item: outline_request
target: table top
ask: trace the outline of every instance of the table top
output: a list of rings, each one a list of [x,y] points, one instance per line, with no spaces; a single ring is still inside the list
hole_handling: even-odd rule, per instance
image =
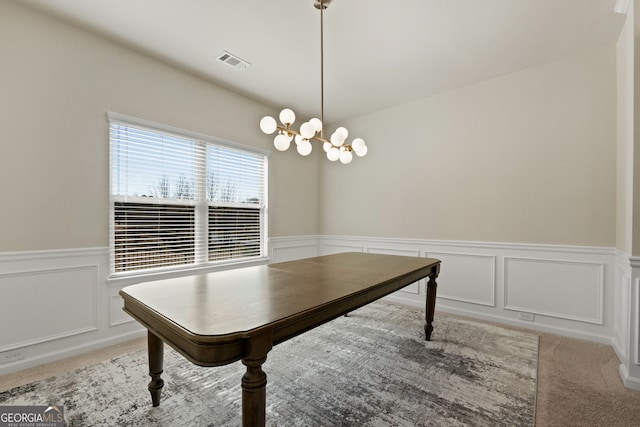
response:
[[[364,253],[343,253],[300,260],[148,282],[125,287],[120,293],[125,301],[124,309],[152,330],[159,332],[165,338],[169,336],[191,341],[199,345],[236,342],[264,332],[266,328],[283,330],[274,336],[274,344],[318,325],[310,323],[324,322],[368,303],[438,271],[440,261],[435,259]],[[295,327],[291,324],[316,316],[316,319]]]

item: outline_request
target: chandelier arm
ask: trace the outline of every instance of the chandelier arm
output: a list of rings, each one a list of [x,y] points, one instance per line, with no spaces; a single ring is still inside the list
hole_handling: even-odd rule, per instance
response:
[[[283,126],[277,125],[276,130],[280,131],[280,132],[288,134],[288,136],[299,135],[301,134],[297,131],[291,128],[287,125],[288,126]]]
[[[310,139],[314,139],[324,143],[328,143],[332,145],[333,147],[333,145],[330,140],[328,140],[321,136],[314,136]]]
[[[281,126],[279,125],[275,128],[279,131],[287,134],[291,136],[295,135],[302,136],[300,132],[287,126]],[[325,143],[329,143],[333,146],[334,146],[331,142],[331,141],[321,136],[315,135],[310,138],[303,138],[305,139],[312,140],[316,140]]]

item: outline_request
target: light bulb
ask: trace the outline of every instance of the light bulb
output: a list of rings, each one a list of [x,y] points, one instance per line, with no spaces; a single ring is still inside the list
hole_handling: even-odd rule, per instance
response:
[[[289,148],[291,139],[288,135],[284,134],[278,134],[274,139],[274,145],[277,150],[281,151],[285,151]]]
[[[340,157],[340,152],[338,148],[334,147],[331,147],[327,153],[327,158],[331,161],[335,161],[339,159]]]
[[[341,134],[343,142],[348,136],[348,131],[346,128],[342,127],[338,127],[335,131],[335,133]]]
[[[365,143],[363,139],[361,138],[357,138],[353,140],[351,145],[353,149],[353,150],[358,151],[362,150],[363,147],[365,147]]]
[[[295,143],[298,144],[303,140],[303,137],[300,135],[295,135]]]
[[[368,149],[366,145],[364,145],[360,150],[356,150],[356,155],[359,155],[357,156],[362,157],[366,155],[368,151]]]
[[[301,125],[300,130],[300,134],[301,134],[303,138],[308,139],[312,138],[315,134],[315,130],[313,125],[309,122],[306,122]]]
[[[280,113],[279,118],[282,123],[286,125],[290,125],[294,123],[295,121],[295,114],[291,109],[285,108]]]
[[[277,123],[275,119],[270,116],[266,116],[261,119],[260,124],[260,129],[266,134],[272,134],[277,128]]]
[[[304,139],[298,144],[297,149],[298,153],[303,156],[306,156],[311,153],[312,149],[312,145],[311,144],[308,140]]]
[[[332,144],[337,147],[341,146],[344,142],[344,140],[345,140],[341,134],[336,131],[332,134],[330,139]]]
[[[332,148],[332,144],[329,142],[324,142],[323,145],[323,149],[326,153],[327,152]]]
[[[348,164],[352,161],[353,157],[352,153],[349,151],[343,151],[340,155],[340,162],[344,164]]]
[[[315,132],[318,133],[319,133],[322,131],[322,127],[323,125],[320,119],[316,118],[313,118],[308,121],[310,122],[313,127]]]

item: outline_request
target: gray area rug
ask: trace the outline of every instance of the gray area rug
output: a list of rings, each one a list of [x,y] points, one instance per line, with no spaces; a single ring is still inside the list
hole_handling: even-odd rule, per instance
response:
[[[268,376],[267,397],[267,426],[534,426],[538,339],[535,335],[455,318],[436,313],[433,341],[424,341],[423,311],[380,302],[369,305],[277,346],[270,353],[264,369]],[[245,369],[240,362],[217,368],[197,367],[165,345],[165,386],[160,407],[152,408],[147,386],[148,381],[146,351],[137,351],[60,376],[18,387],[0,394],[0,405],[65,405],[65,420],[72,426],[241,426],[241,377]]]

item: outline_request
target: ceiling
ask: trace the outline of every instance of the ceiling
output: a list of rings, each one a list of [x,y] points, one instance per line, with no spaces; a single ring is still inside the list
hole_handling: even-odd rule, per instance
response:
[[[325,121],[334,122],[496,77],[615,42],[624,21],[624,15],[614,13],[615,0],[333,0],[324,14],[324,89]],[[23,0],[19,2],[71,22],[277,108],[290,107],[305,119],[320,115],[320,13],[310,0]],[[216,59],[225,50],[251,63],[250,68],[240,71]]]

